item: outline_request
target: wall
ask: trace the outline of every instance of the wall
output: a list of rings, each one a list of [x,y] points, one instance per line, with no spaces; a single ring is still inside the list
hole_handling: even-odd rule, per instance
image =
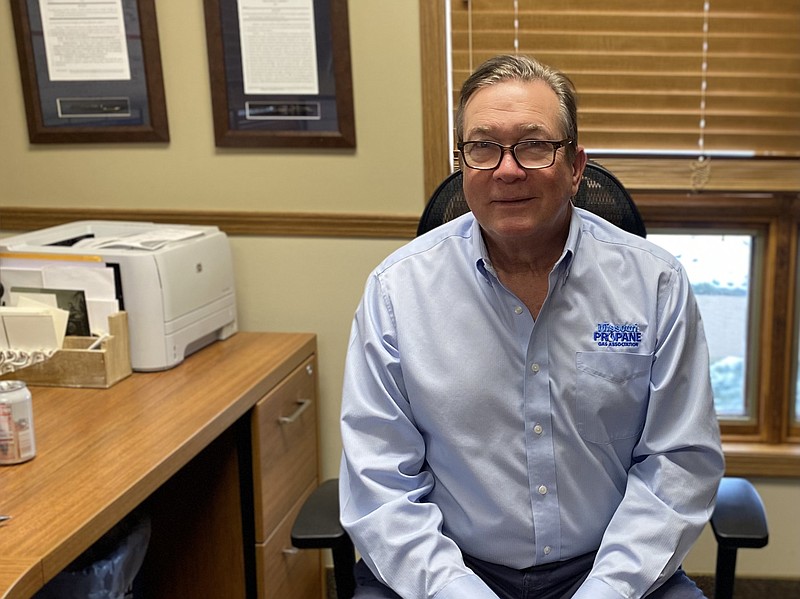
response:
[[[358,145],[356,150],[219,150],[214,147],[203,14],[201,0],[173,0],[156,3],[171,139],[168,145],[29,145],[9,4],[0,7],[0,205],[9,206],[267,211],[364,212],[419,215],[423,200],[422,121],[418,9],[417,1],[385,2],[358,0],[349,1],[352,63]],[[340,448],[338,418],[341,375],[351,318],[369,270],[402,241],[279,237],[232,237],[241,329],[246,330],[314,331],[319,337],[322,465],[324,477],[336,476]],[[774,539],[767,550],[743,552],[738,572],[756,576],[797,576],[799,532],[793,506],[800,505],[800,492],[795,481],[757,481],[770,513]],[[685,565],[692,572],[712,572],[714,548],[706,533]]]
[[[418,43],[418,14],[415,3],[381,3],[362,0],[350,3],[351,50],[357,137],[357,150],[215,149],[214,142],[202,1],[156,2],[171,142],[167,144],[81,145],[29,144],[9,4],[0,6],[0,81],[4,91],[0,103],[0,204],[8,206],[59,206],[63,207],[262,211],[420,213],[423,205],[421,94]],[[401,241],[243,237],[231,239],[236,266],[240,322],[242,330],[309,330],[319,334],[321,399],[323,423],[323,470],[326,476],[335,476],[340,448],[336,426],[343,359],[352,314],[369,270]],[[375,52],[378,47],[398,49]]]
[[[358,147],[356,151],[217,150],[214,146],[204,20],[201,1],[178,0],[156,3],[171,142],[166,144],[64,146],[43,144],[28,146],[10,8],[5,4],[0,11],[0,34],[2,41],[0,72],[3,78],[2,112],[0,119],[5,173],[3,197],[16,204],[47,205],[54,201],[67,206],[202,209],[227,209],[258,210],[418,212],[422,201],[421,93],[420,89],[417,11],[411,2],[390,3],[361,1],[351,2],[350,31]],[[375,27],[378,22],[391,23],[391,27]],[[376,51],[380,47],[397,49]],[[27,175],[10,177],[11,173]]]

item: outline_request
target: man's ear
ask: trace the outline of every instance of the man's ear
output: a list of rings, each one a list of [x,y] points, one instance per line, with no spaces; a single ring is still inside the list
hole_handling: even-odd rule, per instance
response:
[[[577,146],[574,159],[572,165],[573,170],[572,177],[572,198],[577,194],[582,176],[588,159],[585,150],[582,146]]]

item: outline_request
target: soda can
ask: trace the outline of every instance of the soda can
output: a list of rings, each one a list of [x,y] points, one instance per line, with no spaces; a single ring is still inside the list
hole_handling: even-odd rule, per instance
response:
[[[0,465],[12,465],[27,461],[33,458],[36,453],[33,418],[32,399],[31,394],[25,383],[21,381],[0,381]]]

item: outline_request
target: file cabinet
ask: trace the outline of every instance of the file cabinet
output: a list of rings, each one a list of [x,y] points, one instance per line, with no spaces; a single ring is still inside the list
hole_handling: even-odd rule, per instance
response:
[[[293,521],[304,500],[318,484],[318,466],[316,364],[313,355],[297,368],[255,405],[252,414],[252,436],[255,525],[255,553],[258,596],[262,599],[320,599],[322,590],[320,551],[299,551],[292,547],[290,537]]]

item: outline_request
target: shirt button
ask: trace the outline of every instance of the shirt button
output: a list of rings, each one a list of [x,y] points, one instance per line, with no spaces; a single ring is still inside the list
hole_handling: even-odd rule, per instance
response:
[[[540,370],[540,366],[538,363],[534,363],[531,365],[531,369],[534,374],[538,373]]]
[[[548,555],[551,553],[552,549],[550,546],[545,546],[543,549],[543,553],[546,555]]]
[[[524,309],[520,306],[516,306],[514,309],[514,311],[517,315],[522,314],[523,310]]]
[[[543,427],[539,424],[537,424],[533,427],[533,431],[538,435],[541,435],[543,431]]]
[[[544,485],[540,485],[537,490],[540,495],[545,495],[547,492],[548,491],[546,486]]]

